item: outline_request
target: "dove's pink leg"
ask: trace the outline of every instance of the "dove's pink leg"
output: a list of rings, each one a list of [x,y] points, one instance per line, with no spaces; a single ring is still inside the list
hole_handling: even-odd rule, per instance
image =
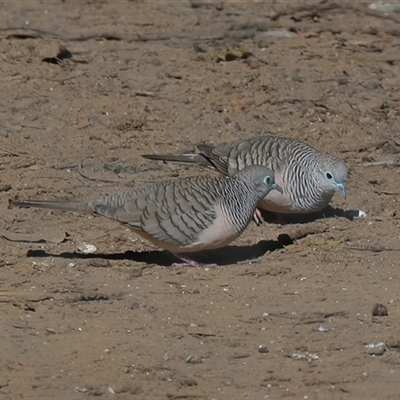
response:
[[[254,213],[253,218],[257,226],[261,225],[264,221],[265,222],[260,210],[257,207]]]
[[[206,268],[213,267],[216,265],[214,264],[206,264],[197,262],[189,258],[183,254],[173,254],[177,257],[184,261],[183,263],[175,263],[171,265],[176,266],[188,266]]]

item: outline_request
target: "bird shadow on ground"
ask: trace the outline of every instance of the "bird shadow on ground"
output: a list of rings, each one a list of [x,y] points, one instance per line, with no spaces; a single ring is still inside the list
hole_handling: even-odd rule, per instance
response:
[[[167,251],[144,251],[142,252],[128,251],[121,253],[106,254],[102,253],[90,254],[85,254],[74,252],[65,252],[58,254],[49,253],[44,250],[29,250],[26,257],[39,258],[46,258],[50,257],[64,259],[80,259],[91,260],[98,259],[114,261],[121,260],[125,260],[142,263],[149,265],[169,266],[181,263],[183,262]],[[221,266],[236,264],[244,261],[257,259],[268,252],[283,248],[282,244],[278,241],[270,240],[262,240],[256,244],[244,246],[228,246],[220,249],[212,250],[200,253],[193,253],[188,256],[199,263]]]
[[[284,221],[285,224],[304,224],[312,222],[321,219],[337,217],[341,217],[352,221],[356,217],[360,217],[360,210],[344,210],[340,208],[334,208],[328,205],[327,207],[320,211],[314,213],[300,214],[278,214],[264,210],[260,210],[262,214],[265,221],[269,223],[278,223]]]

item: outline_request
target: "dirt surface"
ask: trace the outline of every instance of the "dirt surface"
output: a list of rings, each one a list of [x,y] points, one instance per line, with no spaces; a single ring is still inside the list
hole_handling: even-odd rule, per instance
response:
[[[400,395],[399,220],[398,216],[400,144],[398,126],[400,107],[400,14],[374,9],[363,3],[260,2],[200,1],[165,2],[23,1],[0,3],[0,48],[2,84],[0,138],[1,173],[0,334],[0,395],[2,399],[242,399],[282,398],[305,399],[398,399]],[[216,254],[217,268],[172,267],[173,259],[116,222],[89,216],[29,209],[7,209],[10,198],[89,198],[172,177],[213,173],[194,167],[153,162],[140,158],[144,153],[192,150],[199,142],[212,144],[267,133],[301,139],[322,151],[342,157],[350,170],[347,201],[335,195],[332,208],[366,211],[366,218],[328,217],[301,224],[250,226],[236,242]],[[387,307],[387,316],[371,315],[376,302]],[[294,241],[283,248],[277,240],[286,234]]]

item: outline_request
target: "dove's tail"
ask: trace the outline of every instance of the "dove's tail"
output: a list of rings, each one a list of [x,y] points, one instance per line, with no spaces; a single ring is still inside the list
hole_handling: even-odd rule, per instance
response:
[[[9,204],[10,207],[30,207],[46,209],[66,211],[86,213],[92,213],[93,209],[89,202],[83,201],[75,201],[53,200],[11,200]]]
[[[201,155],[193,153],[187,153],[185,154],[154,154],[142,155],[142,157],[148,159],[153,160],[157,160],[167,162],[178,162],[196,164],[207,166],[209,164],[205,158]]]

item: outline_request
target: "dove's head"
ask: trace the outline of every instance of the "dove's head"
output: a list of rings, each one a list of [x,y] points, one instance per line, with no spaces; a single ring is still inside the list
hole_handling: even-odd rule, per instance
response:
[[[345,183],[348,176],[348,171],[346,166],[343,161],[333,156],[329,155],[326,155],[322,158],[319,170],[319,182],[321,186],[322,192],[328,195],[332,196],[336,191],[340,193],[344,199],[346,197]]]
[[[258,165],[252,165],[247,167],[240,171],[237,175],[239,175],[247,180],[252,182],[256,191],[260,193],[262,199],[264,197],[272,190],[276,190],[282,193],[283,191],[281,187],[275,182],[275,177],[274,172],[270,169],[264,166]]]

